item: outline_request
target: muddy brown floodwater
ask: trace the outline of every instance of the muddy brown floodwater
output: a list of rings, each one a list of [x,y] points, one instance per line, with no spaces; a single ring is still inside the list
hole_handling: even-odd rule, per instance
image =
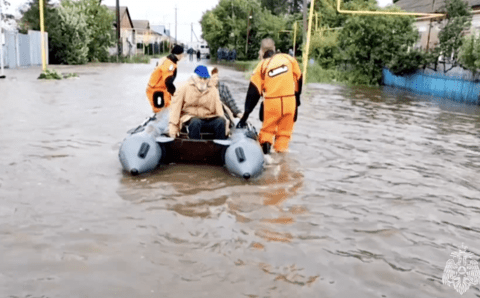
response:
[[[433,98],[418,96],[388,88],[355,88],[323,84],[309,84],[304,94],[289,153],[274,156],[275,162],[267,166],[261,177],[248,181],[233,177],[222,167],[191,165],[170,165],[135,178],[123,172],[118,157],[119,146],[128,131],[152,113],[145,97],[145,87],[154,64],[149,65],[131,64],[102,64],[74,67],[56,66],[62,72],[77,72],[80,78],[57,81],[38,81],[39,68],[6,71],[7,78],[0,83],[0,298],[136,297],[460,297],[453,288],[442,284],[442,275],[450,254],[465,244],[478,261],[480,252],[480,109]],[[220,76],[228,85],[242,110],[248,82],[242,73],[221,67]],[[197,62],[180,61],[176,84],[186,80]],[[474,285],[461,297],[480,297],[479,285]],[[259,129],[258,108],[249,119]]]

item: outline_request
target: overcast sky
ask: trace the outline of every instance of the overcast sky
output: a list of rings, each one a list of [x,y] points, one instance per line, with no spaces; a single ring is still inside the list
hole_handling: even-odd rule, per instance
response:
[[[170,27],[172,36],[175,37],[175,7],[177,7],[177,38],[181,41],[189,43],[191,39],[191,25],[193,22],[193,30],[198,38],[201,39],[201,27],[199,22],[204,12],[215,7],[220,0],[171,0],[167,1],[161,0],[120,0],[120,6],[127,6],[133,20],[149,20],[151,25],[164,25],[168,28]],[[6,11],[12,13],[18,12],[18,8],[28,2],[28,0],[6,0],[11,3],[11,7]],[[103,0],[102,3],[108,6],[116,6],[116,0]],[[393,2],[390,0],[377,0],[381,6],[385,6]],[[196,41],[195,35],[192,41]],[[53,1],[54,3],[59,1]]]

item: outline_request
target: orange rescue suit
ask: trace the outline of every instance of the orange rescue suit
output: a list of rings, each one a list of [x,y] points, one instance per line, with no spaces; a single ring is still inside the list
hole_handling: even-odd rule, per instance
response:
[[[171,97],[175,92],[175,87],[172,82],[175,80],[177,72],[177,67],[176,62],[178,61],[175,56],[172,54],[168,56],[163,58],[158,62],[157,66],[151,76],[148,83],[146,91],[148,99],[152,107],[153,112],[156,113],[169,106],[171,102]]]
[[[287,150],[293,130],[294,124],[296,120],[298,106],[300,106],[300,97],[302,86],[302,74],[299,65],[295,58],[285,54],[275,54],[272,50],[264,54],[264,58],[257,66],[252,75],[245,105],[244,120],[246,120],[257,104],[260,96],[263,96],[264,100],[260,109],[260,119],[264,122],[259,135],[259,140],[260,144],[269,143],[274,145],[274,149],[278,152],[283,152]]]

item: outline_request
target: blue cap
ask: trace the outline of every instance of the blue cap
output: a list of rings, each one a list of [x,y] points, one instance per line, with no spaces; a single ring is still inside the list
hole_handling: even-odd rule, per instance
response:
[[[197,66],[194,72],[196,74],[200,77],[203,78],[210,78],[210,75],[206,66],[202,65],[198,65],[200,66]]]

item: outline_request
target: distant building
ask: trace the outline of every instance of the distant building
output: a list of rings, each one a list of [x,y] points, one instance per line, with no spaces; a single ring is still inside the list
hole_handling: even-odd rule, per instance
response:
[[[166,29],[166,26],[162,25],[153,25],[152,24],[151,29],[164,36],[170,36],[170,33],[168,29]]]
[[[174,38],[170,36],[170,31],[163,25],[153,25],[152,24],[151,29],[162,36],[164,41],[168,41],[170,44],[174,44],[175,43],[175,39]]]
[[[134,26],[127,6],[120,6],[120,35],[122,47],[122,56],[128,56],[136,54],[136,41]],[[107,8],[114,12],[115,15],[113,23],[114,36],[116,37],[117,35],[116,31],[117,27],[116,6],[107,6]],[[109,51],[111,55],[117,55],[117,42],[114,47],[110,48]]]
[[[437,21],[443,18],[436,18],[431,21],[427,19],[422,19],[422,17],[418,17],[415,25],[418,29],[420,35],[420,39],[416,46],[423,49],[432,49],[439,43],[438,34],[442,28]],[[407,12],[430,13],[444,13],[446,10],[446,0],[400,0],[394,4]],[[468,29],[463,32],[464,35],[468,35],[474,31],[480,32],[480,0],[466,0],[473,11],[473,15],[471,28]],[[432,27],[429,28],[431,23]]]
[[[168,37],[165,36],[159,33],[155,30],[153,30],[153,26],[151,26],[149,20],[133,20],[134,28],[136,35],[136,43],[137,53],[143,54],[146,46],[152,45],[153,49],[153,53],[157,54],[164,50],[167,50],[166,47],[162,42],[167,41]]]

